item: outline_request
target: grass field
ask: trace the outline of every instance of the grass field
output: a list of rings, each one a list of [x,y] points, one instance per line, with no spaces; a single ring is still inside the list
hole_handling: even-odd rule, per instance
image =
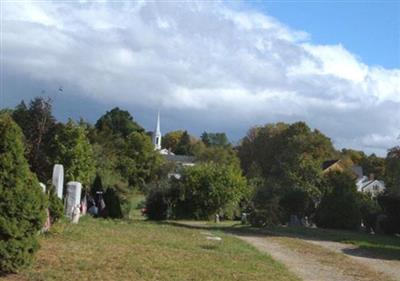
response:
[[[134,280],[182,281],[187,280],[250,280],[293,281],[298,279],[290,273],[281,265],[268,256],[259,252],[251,246],[229,235],[216,231],[210,231],[214,235],[222,236],[222,241],[208,241],[202,230],[181,228],[164,223],[155,223],[144,221],[126,221],[94,219],[85,216],[78,225],[68,225],[62,234],[53,234],[41,239],[42,247],[32,268],[17,275],[8,276],[0,280]]]

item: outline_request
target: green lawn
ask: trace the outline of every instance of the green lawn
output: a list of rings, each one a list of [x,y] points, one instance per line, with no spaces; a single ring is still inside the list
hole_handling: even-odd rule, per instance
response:
[[[211,234],[221,236],[223,241],[210,241],[205,238],[204,230],[184,228],[171,225],[167,223],[155,223],[144,221],[126,221],[94,219],[86,217],[77,225],[68,225],[62,234],[49,235],[41,239],[42,246],[32,268],[17,275],[9,276],[1,280],[135,280],[183,281],[188,280],[253,280],[290,281],[300,280],[288,272],[286,268],[267,255],[261,253],[251,246],[231,236],[218,231],[210,230]]]

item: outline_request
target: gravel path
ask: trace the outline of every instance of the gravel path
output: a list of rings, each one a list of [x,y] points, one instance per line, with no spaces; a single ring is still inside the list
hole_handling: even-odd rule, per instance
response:
[[[358,247],[350,244],[341,243],[337,242],[323,241],[312,241],[308,240],[307,242],[324,247],[337,253],[342,253],[351,258],[356,260],[362,264],[366,265],[378,272],[386,275],[390,277],[394,280],[400,280],[400,260],[389,260],[370,257],[367,251],[358,249]]]
[[[287,268],[299,277],[306,281],[384,281],[393,281],[400,280],[400,275],[398,275],[399,268],[393,271],[393,266],[389,271],[384,268],[380,268],[378,264],[373,264],[373,261],[365,262],[365,259],[342,254],[342,247],[350,245],[332,245],[331,242],[319,242],[302,240],[294,238],[283,238],[272,236],[257,236],[247,235],[235,235],[239,238],[251,244],[261,251],[269,254],[275,259],[286,265]],[[302,248],[294,250],[292,247],[288,246],[287,242],[293,243],[302,244]],[[303,245],[308,242],[308,247]]]

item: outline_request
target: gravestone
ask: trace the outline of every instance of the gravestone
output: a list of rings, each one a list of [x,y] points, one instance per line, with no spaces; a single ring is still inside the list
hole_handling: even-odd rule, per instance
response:
[[[56,195],[61,199],[62,199],[63,195],[64,174],[64,172],[63,165],[59,164],[55,164],[53,170],[52,183],[54,187]]]
[[[40,182],[39,184],[42,189],[43,193],[46,193],[46,188],[45,184],[44,184]]]
[[[81,197],[82,186],[80,182],[69,182],[67,183],[66,204],[66,216],[72,219],[75,208],[80,205]]]

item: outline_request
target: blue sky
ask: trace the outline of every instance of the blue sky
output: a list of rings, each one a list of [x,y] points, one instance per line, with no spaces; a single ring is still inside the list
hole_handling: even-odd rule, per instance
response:
[[[388,68],[400,68],[400,1],[256,1],[249,4],[256,9],[277,18],[282,22],[294,28],[307,31],[310,34],[312,42],[319,44],[334,44],[341,43],[350,51],[360,57],[363,62],[370,65],[378,65]]]
[[[80,1],[13,1],[3,2],[2,64],[3,68],[0,107],[13,107],[22,99],[28,101],[43,92],[54,100],[54,115],[62,121],[81,117],[93,123],[106,111],[116,106],[129,111],[148,131],[153,129],[157,110],[161,111],[162,133],[178,129],[187,129],[191,134],[199,136],[203,131],[226,132],[232,141],[239,141],[252,126],[281,121],[286,122],[305,121],[311,128],[317,128],[330,137],[337,148],[353,148],[384,155],[388,148],[399,144],[400,118],[399,2],[289,1],[134,1]],[[65,90],[61,93],[56,90],[61,86]]]

